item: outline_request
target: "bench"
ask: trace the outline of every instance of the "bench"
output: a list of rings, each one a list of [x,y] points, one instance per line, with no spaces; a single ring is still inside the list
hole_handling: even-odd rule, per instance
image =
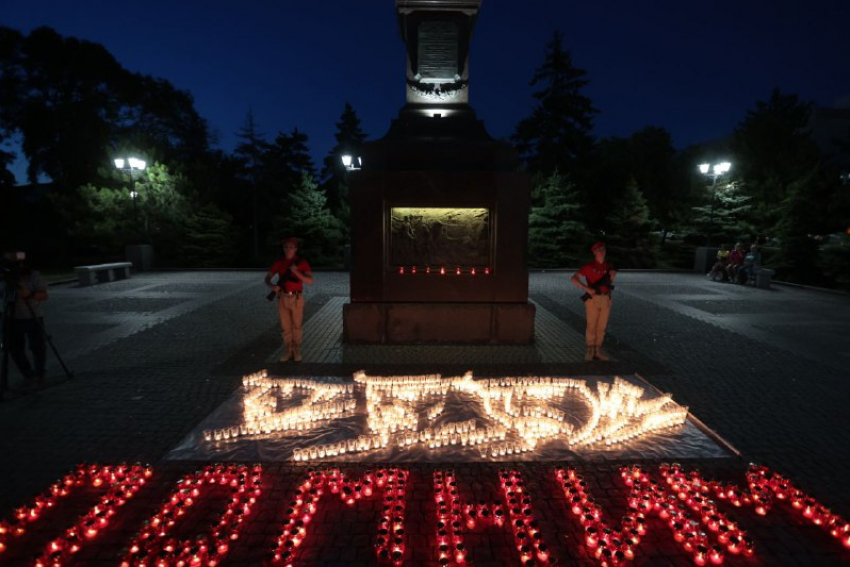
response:
[[[748,282],[756,287],[764,289],[769,289],[771,284],[771,277],[775,274],[775,270],[761,267],[759,268],[755,268]]]
[[[114,263],[85,266],[78,266],[74,268],[81,287],[92,285],[99,283],[111,282],[120,279],[126,279],[130,277],[131,262],[118,262]]]

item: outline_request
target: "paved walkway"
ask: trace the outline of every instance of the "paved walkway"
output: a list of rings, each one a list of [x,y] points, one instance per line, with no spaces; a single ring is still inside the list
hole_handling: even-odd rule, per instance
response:
[[[46,310],[48,332],[75,378],[67,381],[51,353],[47,389],[25,395],[9,391],[0,406],[0,512],[26,501],[78,462],[157,461],[237,388],[242,375],[266,367],[279,374],[346,375],[360,368],[372,373],[458,372],[471,369],[478,375],[545,375],[641,374],[737,447],[746,458],[766,464],[788,476],[845,517],[850,516],[850,371],[850,296],[784,286],[764,290],[711,282],[694,274],[626,272],[619,277],[607,344],[614,361],[583,364],[583,306],[564,273],[534,273],[530,279],[530,297],[538,309],[535,345],[523,347],[463,346],[344,346],[341,340],[341,306],[349,294],[347,273],[317,273],[316,284],[309,289],[303,364],[277,364],[279,344],[275,309],[266,301],[261,272],[219,272],[144,273],[125,281],[80,288],[73,284],[54,286]],[[13,371],[10,383],[15,390],[21,378]]]

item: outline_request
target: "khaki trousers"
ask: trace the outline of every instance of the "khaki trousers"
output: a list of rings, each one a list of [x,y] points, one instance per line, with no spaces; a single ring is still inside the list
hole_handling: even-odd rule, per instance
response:
[[[612,300],[610,295],[596,295],[585,302],[586,312],[586,345],[589,347],[601,347],[604,339],[605,331],[610,316],[611,304]]]
[[[278,303],[278,308],[282,334],[283,345],[287,354],[292,352],[292,348],[299,349],[302,341],[302,328],[304,304],[304,294],[294,295],[281,294]]]

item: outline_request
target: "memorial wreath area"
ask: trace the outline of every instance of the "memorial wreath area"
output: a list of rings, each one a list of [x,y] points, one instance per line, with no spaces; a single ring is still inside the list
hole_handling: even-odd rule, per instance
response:
[[[637,377],[512,377],[476,379],[470,373],[450,379],[435,375],[376,377],[357,372],[352,379],[272,377],[264,371],[245,376],[239,392],[206,420],[162,461],[154,465],[81,464],[0,521],[0,564],[48,567],[64,565],[178,566],[253,565],[621,565],[769,565],[789,563],[789,540],[806,549],[807,556],[833,565],[850,560],[850,523],[789,479],[765,466],[743,464],[731,448],[666,395]],[[674,455],[685,445],[683,465],[659,457]]]

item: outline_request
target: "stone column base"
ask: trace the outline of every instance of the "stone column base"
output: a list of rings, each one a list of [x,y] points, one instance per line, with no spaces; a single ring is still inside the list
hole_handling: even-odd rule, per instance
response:
[[[344,304],[343,309],[343,341],[348,344],[531,344],[534,339],[535,306],[528,303],[407,303],[359,302]]]

